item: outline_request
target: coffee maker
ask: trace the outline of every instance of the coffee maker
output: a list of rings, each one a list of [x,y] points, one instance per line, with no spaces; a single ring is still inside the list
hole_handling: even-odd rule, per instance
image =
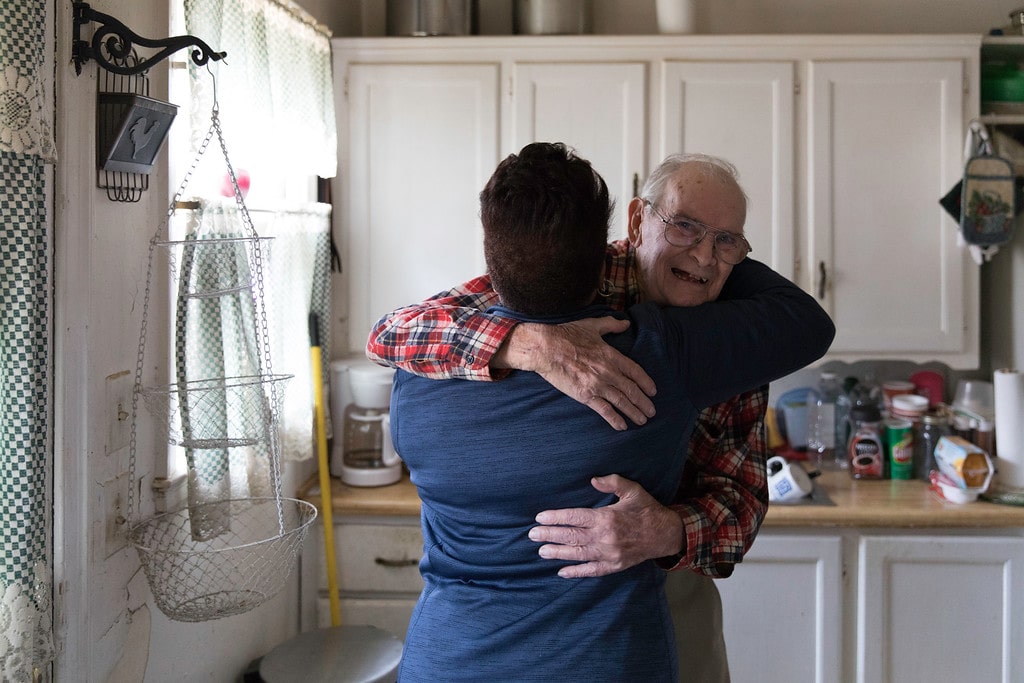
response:
[[[344,371],[335,371],[335,381],[348,379],[348,402],[339,411],[336,405],[334,422],[335,436],[332,457],[332,473],[340,476],[343,482],[352,486],[363,487],[383,486],[400,481],[403,466],[391,440],[389,411],[391,390],[394,371],[363,361],[346,364]]]

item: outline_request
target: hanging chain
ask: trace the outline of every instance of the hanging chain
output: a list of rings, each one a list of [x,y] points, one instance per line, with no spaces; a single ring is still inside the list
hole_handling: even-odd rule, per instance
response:
[[[144,357],[148,325],[148,314],[152,288],[154,257],[157,244],[166,237],[165,232],[171,218],[174,214],[179,202],[211,140],[215,129],[211,126],[200,146],[193,161],[168,208],[167,215],[149,242],[147,276],[143,304],[143,310],[137,354],[132,400],[132,419],[130,427],[129,452],[129,481],[127,521],[130,527],[135,517],[135,479],[137,452],[137,418],[144,371]],[[217,114],[215,105],[213,113],[214,120]]]
[[[164,232],[212,139],[216,135],[233,185],[235,198],[245,228],[252,240],[252,273],[257,289],[253,297],[258,326],[256,341],[260,381],[266,381],[270,391],[271,422],[268,426],[269,455],[280,533],[284,533],[280,460],[281,452],[279,436],[278,386],[273,377],[263,275],[263,257],[260,241],[244,201],[226,146],[219,120],[219,108],[215,100],[211,113],[211,124],[193,160],[168,208],[167,216],[150,241],[142,321],[136,360],[129,445],[129,464],[128,521],[130,527],[135,515],[135,479],[137,452],[137,418],[144,371],[144,356],[148,324],[148,312],[152,289],[153,266],[155,250]]]
[[[244,224],[253,240],[252,253],[252,267],[256,290],[253,297],[259,328],[256,335],[257,354],[260,358],[261,378],[265,377],[269,386],[270,394],[271,423],[268,427],[270,452],[269,456],[280,530],[284,533],[284,524],[282,504],[282,478],[280,468],[281,449],[279,437],[278,384],[273,378],[269,332],[264,285],[262,247],[247,207],[237,180],[237,176],[231,163],[215,107],[211,128],[216,132],[233,187],[235,200]]]

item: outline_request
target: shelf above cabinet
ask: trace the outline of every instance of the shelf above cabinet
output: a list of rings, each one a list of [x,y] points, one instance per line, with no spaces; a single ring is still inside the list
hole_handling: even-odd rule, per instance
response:
[[[1024,114],[1015,115],[1003,114],[987,114],[978,117],[978,121],[984,124],[989,125],[1001,126],[1024,125]]]

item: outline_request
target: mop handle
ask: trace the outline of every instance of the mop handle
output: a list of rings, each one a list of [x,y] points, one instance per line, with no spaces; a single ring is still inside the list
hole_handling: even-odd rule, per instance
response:
[[[319,482],[321,498],[321,508],[327,571],[331,625],[336,627],[340,625],[340,612],[334,543],[332,503],[330,494],[331,490],[325,422],[323,384],[322,379],[322,361],[319,335],[318,316],[314,313],[309,313],[309,330],[311,345],[312,375],[314,394],[314,402],[317,438],[317,449],[319,465]]]

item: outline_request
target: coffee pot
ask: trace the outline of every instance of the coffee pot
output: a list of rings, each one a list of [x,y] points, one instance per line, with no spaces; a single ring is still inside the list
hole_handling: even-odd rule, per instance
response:
[[[344,408],[341,427],[341,444],[342,458],[340,473],[342,481],[353,486],[381,486],[395,483],[401,478],[402,464],[391,440],[389,409],[393,370],[370,364],[349,366],[347,374],[351,392],[351,402]]]

